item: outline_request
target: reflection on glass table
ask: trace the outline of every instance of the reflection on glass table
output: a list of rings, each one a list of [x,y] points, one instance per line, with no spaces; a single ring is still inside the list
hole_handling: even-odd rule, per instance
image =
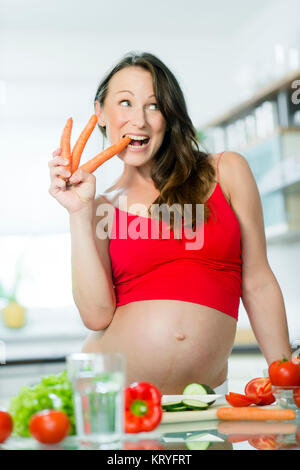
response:
[[[58,444],[54,445],[43,445],[31,438],[24,438],[10,437],[7,441],[0,445],[0,449],[23,450],[127,450],[155,450],[159,451],[168,450],[188,450],[192,451],[199,450],[267,450],[300,449],[300,418],[295,421],[275,422],[268,421],[264,422],[244,421],[213,421],[186,423],[181,423],[175,427],[171,424],[161,424],[154,432],[131,434],[123,434],[122,439],[118,442],[102,444],[80,439],[76,436],[70,436]]]

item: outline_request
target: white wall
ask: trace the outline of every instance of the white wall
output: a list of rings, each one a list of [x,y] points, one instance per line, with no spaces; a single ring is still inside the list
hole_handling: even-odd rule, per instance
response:
[[[237,0],[190,1],[152,0],[151,4],[134,1],[115,1],[109,5],[103,1],[88,0],[84,2],[63,0],[49,2],[10,0],[0,0],[0,81],[5,81],[6,101],[0,105],[0,234],[67,234],[69,230],[67,212],[47,193],[50,182],[47,163],[53,150],[58,146],[61,132],[67,118],[72,116],[74,120],[72,144],[93,112],[93,99],[99,81],[105,72],[124,54],[130,50],[149,51],[159,56],[176,75],[184,92],[192,120],[197,127],[239,102],[245,94],[245,87],[239,83],[242,76],[258,83],[264,63],[272,73],[274,43],[282,43],[286,47],[300,44],[299,28],[300,4],[299,0],[272,0],[241,2]],[[276,274],[284,292],[289,318],[293,326],[298,324],[299,298],[297,285],[299,260],[299,244],[268,248],[269,263]],[[53,269],[57,269],[65,280],[69,275],[69,251],[47,270],[47,256],[42,257],[45,269],[42,273],[44,290],[38,289],[39,296],[25,300],[35,306],[45,302],[53,302],[52,290],[47,288]],[[97,170],[97,193],[101,192],[113,182],[121,171],[121,161],[113,159]],[[102,149],[102,138],[98,131],[91,136],[82,158],[84,162]],[[52,288],[62,295],[55,300],[65,304],[71,300],[70,281],[65,289],[59,288],[59,281],[54,278]],[[66,241],[54,238],[52,245],[63,253]],[[249,325],[246,315],[241,307],[240,327]],[[14,252],[22,251],[23,241],[14,241]]]

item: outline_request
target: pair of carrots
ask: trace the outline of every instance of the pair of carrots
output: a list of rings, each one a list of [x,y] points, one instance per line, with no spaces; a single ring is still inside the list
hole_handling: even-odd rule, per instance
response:
[[[121,151],[130,143],[131,139],[128,137],[124,137],[117,143],[112,145],[79,167],[80,159],[86,144],[97,123],[97,115],[95,114],[91,116],[91,117],[79,137],[74,146],[73,151],[71,151],[71,135],[73,124],[73,119],[69,118],[63,130],[60,142],[61,156],[69,161],[69,165],[66,165],[66,169],[70,171],[72,175],[78,168],[92,174],[96,169],[106,161]]]

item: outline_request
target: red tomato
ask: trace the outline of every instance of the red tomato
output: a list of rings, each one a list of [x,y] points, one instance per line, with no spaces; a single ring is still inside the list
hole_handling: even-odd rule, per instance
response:
[[[4,442],[10,435],[12,431],[13,427],[13,421],[10,414],[9,413],[4,411],[0,411],[0,443]]]
[[[282,386],[296,386],[300,385],[300,363],[298,363],[293,360],[288,360],[284,358],[282,360],[278,360],[271,363],[269,367],[269,376],[271,381],[273,385]]]
[[[245,389],[245,394],[257,405],[268,405],[274,402],[275,398],[272,393],[272,384],[269,378],[263,377],[258,377],[260,378],[255,378],[246,384]]]
[[[230,392],[227,396],[226,394],[225,397],[227,401],[231,406],[236,407],[244,407],[253,404],[253,400],[245,395],[244,395],[237,393]]]
[[[276,439],[277,435],[266,435],[264,436],[255,436],[250,439],[249,440],[249,444],[253,446],[255,448],[261,450],[274,450],[277,448],[277,444]]]
[[[300,388],[295,390],[294,391],[293,397],[294,401],[298,408],[300,408]]]
[[[29,424],[29,428],[30,432],[35,439],[42,443],[49,444],[57,443],[64,439],[68,435],[70,428],[70,424],[69,420],[67,416],[64,412],[56,410],[43,410],[38,412],[31,417]]]

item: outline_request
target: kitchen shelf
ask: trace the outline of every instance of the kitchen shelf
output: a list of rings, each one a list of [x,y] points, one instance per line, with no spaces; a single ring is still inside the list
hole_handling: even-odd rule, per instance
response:
[[[250,109],[254,109],[260,102],[271,99],[277,96],[279,92],[285,90],[289,89],[292,83],[296,80],[300,79],[300,68],[292,71],[280,79],[275,81],[271,83],[259,90],[251,97],[243,102],[232,107],[230,110],[226,111],[216,118],[204,123],[203,128],[207,128],[211,127],[220,126],[230,122],[236,119],[236,117],[245,113]]]
[[[300,67],[281,79],[271,83],[257,92],[253,96],[207,123],[202,130],[204,134],[204,145],[212,153],[231,149],[241,153],[247,160],[256,181],[261,198],[264,218],[266,236],[267,242],[274,243],[285,241],[290,242],[300,239],[300,105],[295,102],[293,94],[300,86]],[[299,85],[291,86],[295,80],[299,80]]]

